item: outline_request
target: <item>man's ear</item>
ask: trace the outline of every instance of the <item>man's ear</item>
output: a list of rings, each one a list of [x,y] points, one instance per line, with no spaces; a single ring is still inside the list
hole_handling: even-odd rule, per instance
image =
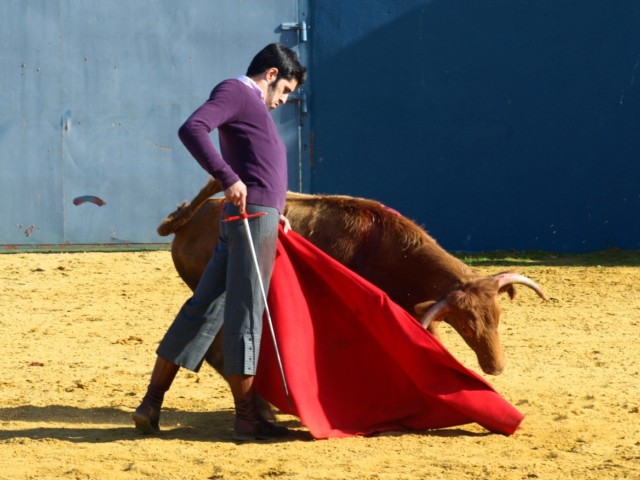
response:
[[[266,78],[269,85],[273,84],[277,79],[279,71],[277,67],[272,67],[266,71]]]

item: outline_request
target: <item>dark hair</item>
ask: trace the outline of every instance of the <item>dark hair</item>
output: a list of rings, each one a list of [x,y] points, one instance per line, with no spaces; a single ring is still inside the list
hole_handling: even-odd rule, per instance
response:
[[[291,80],[295,78],[299,87],[304,83],[306,76],[306,68],[300,64],[297,53],[288,48],[276,43],[272,43],[263,48],[253,59],[248,68],[246,75],[249,77],[259,75],[271,68],[277,68],[278,72],[277,81],[283,78],[287,80]]]

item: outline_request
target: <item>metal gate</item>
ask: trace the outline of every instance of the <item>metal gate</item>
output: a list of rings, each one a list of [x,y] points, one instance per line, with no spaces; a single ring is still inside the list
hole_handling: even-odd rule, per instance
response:
[[[221,80],[243,74],[254,54],[269,42],[280,42],[296,50],[307,65],[306,36],[307,1],[297,0],[187,0],[180,2],[149,0],[130,1],[16,0],[4,2],[0,26],[0,197],[0,244],[7,246],[89,244],[155,243],[167,240],[156,235],[155,226],[181,201],[192,197],[208,178],[177,139],[177,127],[207,98],[212,87]],[[308,120],[306,110],[306,92],[300,92],[295,100],[272,113],[289,151],[290,189],[308,191]]]

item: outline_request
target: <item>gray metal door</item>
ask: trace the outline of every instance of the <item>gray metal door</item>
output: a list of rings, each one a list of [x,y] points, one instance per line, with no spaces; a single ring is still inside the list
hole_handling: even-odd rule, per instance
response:
[[[207,97],[212,87],[223,79],[244,74],[253,55],[268,42],[280,42],[297,50],[306,65],[307,61],[305,30],[297,27],[307,20],[306,0],[189,0],[178,2],[151,0],[125,1],[15,0],[4,2],[0,24],[0,164],[0,245],[148,243],[168,241],[156,235],[155,226],[181,201],[192,197],[207,180],[207,176],[177,140],[177,128]],[[301,165],[308,165],[308,124],[303,91],[298,100],[275,111],[273,116],[289,149],[290,189],[308,191],[309,173]]]

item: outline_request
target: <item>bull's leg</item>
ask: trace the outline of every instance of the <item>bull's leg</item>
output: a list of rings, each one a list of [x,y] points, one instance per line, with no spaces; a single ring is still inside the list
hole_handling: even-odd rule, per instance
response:
[[[205,356],[205,361],[212,367],[222,376],[224,377],[224,363],[222,342],[223,336],[223,326],[216,336],[214,340],[208,350]]]
[[[439,333],[439,326],[440,322],[431,322],[427,328],[427,329],[436,339],[440,341],[441,339]]]
[[[159,422],[161,408],[165,394],[170,387],[180,367],[158,356],[154,367],[146,394],[138,407],[132,416],[136,429],[147,434],[156,434],[160,433]]]

